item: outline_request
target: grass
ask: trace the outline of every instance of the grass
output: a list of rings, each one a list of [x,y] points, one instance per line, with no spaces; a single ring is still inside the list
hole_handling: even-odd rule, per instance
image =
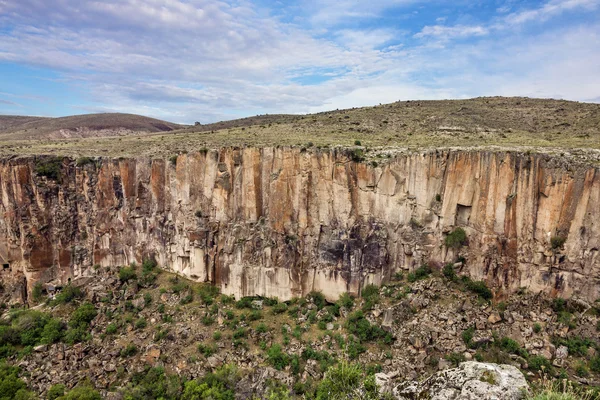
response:
[[[303,147],[310,151],[320,151],[337,146],[351,147],[360,142],[366,159],[373,154],[369,149],[376,147],[411,149],[425,149],[459,147],[472,147],[475,141],[480,149],[496,146],[508,148],[553,149],[577,148],[581,149],[600,148],[600,105],[554,100],[492,97],[465,100],[400,102],[379,106],[326,112],[310,115],[270,115],[184,128],[168,132],[137,134],[115,137],[103,137],[45,140],[20,140],[23,136],[12,134],[3,137],[0,154],[51,154],[75,157],[88,156],[132,157],[137,156],[162,157],[166,159],[174,155],[209,148],[236,146],[292,146]],[[42,125],[46,130],[46,125],[56,128],[61,121],[45,119]],[[313,143],[311,147],[306,148],[306,143]]]

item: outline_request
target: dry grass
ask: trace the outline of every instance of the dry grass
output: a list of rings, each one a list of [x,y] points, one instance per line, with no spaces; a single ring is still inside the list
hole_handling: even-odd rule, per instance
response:
[[[493,97],[462,100],[399,102],[382,106],[334,111],[308,115],[267,115],[201,126],[193,126],[166,133],[136,134],[113,138],[90,138],[44,141],[5,140],[0,146],[0,154],[56,154],[74,156],[132,156],[165,157],[188,151],[226,146],[303,146],[308,147],[353,146],[358,140],[362,146],[411,149],[462,147],[480,147],[525,148],[545,152],[550,149],[600,149],[600,105],[556,100]]]

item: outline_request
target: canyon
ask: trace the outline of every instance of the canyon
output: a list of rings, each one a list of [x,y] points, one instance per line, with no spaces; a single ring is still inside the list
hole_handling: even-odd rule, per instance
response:
[[[4,156],[0,161],[0,255],[2,280],[12,288],[14,301],[26,299],[37,282],[60,286],[91,273],[92,268],[140,263],[147,258],[155,259],[159,266],[198,282],[212,282],[226,295],[276,297],[283,301],[319,290],[331,301],[346,291],[357,296],[367,284],[383,285],[398,272],[413,271],[425,263],[435,269],[452,262],[459,273],[486,282],[499,300],[522,288],[556,297],[576,297],[590,302],[600,297],[600,227],[597,216],[600,205],[600,171],[597,166],[542,154],[518,151],[464,150],[381,151],[368,162],[355,159],[352,148],[256,147],[209,148],[172,157],[101,157],[82,161],[67,157],[58,159],[58,175],[39,174],[40,167],[57,159],[51,156]],[[468,237],[464,246],[447,247],[444,239],[461,227]]]

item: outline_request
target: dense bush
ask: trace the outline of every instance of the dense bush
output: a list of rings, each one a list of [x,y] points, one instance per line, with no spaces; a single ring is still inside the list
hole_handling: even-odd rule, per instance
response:
[[[482,298],[486,300],[491,300],[493,297],[493,292],[489,289],[484,281],[474,281],[464,275],[461,279],[467,289],[475,293]]]
[[[147,367],[143,372],[134,373],[124,393],[124,400],[151,399],[171,399],[180,398],[183,386],[181,379],[178,375],[167,375],[163,367],[157,367],[151,368]]]
[[[78,386],[70,391],[65,395],[61,397],[57,398],[57,400],[102,400],[101,395],[94,389],[90,387],[84,386]]]
[[[349,363],[342,361],[341,363],[328,369],[323,379],[317,387],[316,400],[373,400],[382,398],[378,391],[377,385],[375,384],[373,376],[366,376],[359,365]]]
[[[280,344],[274,344],[267,350],[267,360],[275,369],[280,370],[284,369],[289,363],[290,358],[287,354],[282,351]]]
[[[80,167],[91,164],[94,164],[94,159],[89,157],[84,157],[77,158],[76,165]]]
[[[392,335],[381,328],[379,326],[373,325],[366,319],[362,311],[359,310],[349,315],[347,320],[346,327],[350,333],[354,334],[361,342],[382,339],[386,344],[390,344],[393,340]]]
[[[54,400],[64,395],[65,394],[65,390],[66,388],[64,384],[56,384],[52,386],[51,386],[46,395],[48,400]]]
[[[458,227],[451,232],[446,236],[444,240],[444,244],[449,248],[457,249],[463,246],[467,241],[467,237],[466,233],[463,228]]]
[[[219,294],[220,293],[219,288],[213,285],[209,284],[203,284],[198,288],[197,292],[202,302],[206,305],[212,305]]]
[[[35,398],[32,392],[28,391],[26,383],[18,377],[19,368],[0,363],[0,400],[26,400]]]
[[[457,277],[457,276],[452,263],[449,263],[445,265],[442,271],[442,272],[445,277],[451,281],[456,281]]]
[[[186,382],[181,400],[235,400],[235,385],[239,378],[239,375],[235,366],[229,365],[225,365],[214,372],[210,373],[199,379]]]
[[[351,295],[346,292],[339,297],[337,304],[341,307],[343,307],[349,310],[353,308],[354,304],[354,299]]]
[[[418,280],[424,279],[428,277],[432,272],[431,268],[427,264],[423,264],[413,272],[408,274],[407,278],[410,283],[415,282]]]
[[[69,329],[65,335],[65,341],[70,344],[85,341],[90,339],[89,326],[90,322],[97,316],[97,312],[94,306],[89,303],[85,303],[74,311],[69,322]]]
[[[552,249],[556,250],[562,247],[566,241],[566,237],[560,236],[553,236],[551,239],[551,245]]]
[[[49,314],[33,310],[21,310],[11,314],[8,321],[5,320],[0,322],[0,359],[9,356],[16,352],[15,346],[34,346],[40,344],[50,344],[61,340],[64,336],[65,326],[60,320],[52,318]]]
[[[553,372],[553,368],[551,362],[546,358],[542,356],[531,356],[528,361],[529,369],[533,371],[543,371],[549,373]]]
[[[127,267],[123,267],[119,269],[119,277],[120,281],[124,283],[137,279],[137,276],[136,271],[134,266],[131,266]]]
[[[35,161],[35,165],[34,170],[37,175],[42,176],[55,181],[59,181],[61,177],[61,173],[63,160],[61,157],[51,157],[49,158],[39,159]]]
[[[82,298],[83,294],[80,288],[70,285],[65,286],[55,297],[53,302],[56,304],[64,304],[72,302],[73,300]]]

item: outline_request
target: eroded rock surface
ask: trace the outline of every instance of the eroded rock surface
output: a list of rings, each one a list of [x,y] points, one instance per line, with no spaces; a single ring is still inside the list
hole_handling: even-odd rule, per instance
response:
[[[515,366],[475,362],[462,362],[459,367],[440,372],[421,382],[405,382],[396,387],[393,392],[396,398],[400,400],[421,399],[425,398],[433,400],[517,400],[526,398],[529,388],[524,376]]]
[[[440,151],[401,154],[377,166],[352,161],[347,150],[330,150],[278,148],[226,148],[221,150],[179,155],[175,162],[163,159],[106,159],[78,166],[74,160],[63,160],[58,181],[37,175],[35,170],[43,158],[17,158],[0,160],[0,254],[2,279],[31,289],[36,281],[65,281],[86,274],[93,265],[124,265],[154,256],[161,266],[197,281],[213,282],[226,294],[274,296],[284,300],[318,290],[333,300],[342,292],[358,293],[366,283],[381,284],[399,270],[413,270],[426,261],[440,266],[461,256],[467,260],[458,271],[495,288],[498,298],[520,287],[566,297],[575,295],[592,301],[600,296],[600,227],[595,216],[600,208],[600,174],[598,168],[574,165],[546,156],[510,152]],[[457,251],[443,246],[445,234],[460,226],[468,235],[468,245]],[[557,246],[552,237],[566,240]]]

